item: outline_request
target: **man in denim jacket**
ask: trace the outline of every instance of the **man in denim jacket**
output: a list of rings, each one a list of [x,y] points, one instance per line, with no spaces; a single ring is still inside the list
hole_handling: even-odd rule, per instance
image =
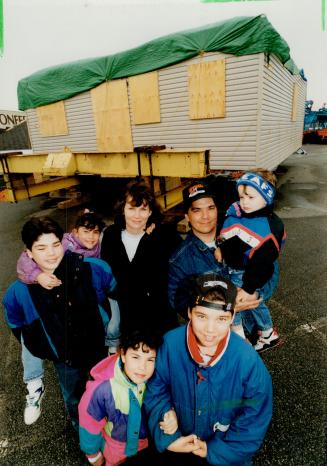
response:
[[[227,268],[216,260],[214,253],[216,246],[216,239],[219,233],[217,225],[218,219],[218,211],[215,197],[207,183],[200,181],[195,181],[183,190],[183,200],[186,219],[190,222],[191,229],[186,238],[174,253],[170,259],[169,272],[169,281],[168,285],[170,305],[184,318],[186,318],[189,301],[190,279],[202,274],[210,272],[219,274],[228,278],[228,273]],[[254,292],[252,300],[236,304],[235,310],[240,311],[256,307],[259,303],[261,298],[270,299],[277,284],[279,276],[279,269],[276,261],[273,276],[263,288]],[[247,327],[247,332],[251,333],[252,329]]]

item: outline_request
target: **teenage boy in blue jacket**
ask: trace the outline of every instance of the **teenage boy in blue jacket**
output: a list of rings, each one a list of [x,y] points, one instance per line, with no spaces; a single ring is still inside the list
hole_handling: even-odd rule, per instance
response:
[[[25,284],[17,279],[6,291],[3,301],[7,323],[19,341],[23,340],[26,347],[33,355],[43,359],[53,360],[67,409],[73,425],[78,430],[78,416],[77,407],[84,390],[89,370],[106,355],[104,327],[102,318],[108,295],[114,291],[116,283],[109,266],[103,260],[92,258],[86,258],[79,254],[68,251],[64,252],[62,245],[63,230],[55,221],[48,217],[30,219],[24,225],[22,231],[22,239],[26,246],[28,255],[35,261],[42,272],[54,274],[61,281],[61,285],[50,290],[44,288],[38,284]],[[40,406],[44,391],[43,384],[35,392],[30,402]]]
[[[198,277],[194,284],[189,302],[189,324],[167,333],[157,356],[155,374],[148,384],[144,403],[148,417],[149,426],[156,448],[160,453],[158,463],[173,466],[178,464],[223,466],[230,465],[250,465],[253,456],[261,445],[272,416],[272,387],[270,375],[261,359],[253,348],[238,335],[230,330],[233,319],[236,294],[236,287],[228,280],[216,274],[210,273]],[[169,420],[169,427],[159,423]]]

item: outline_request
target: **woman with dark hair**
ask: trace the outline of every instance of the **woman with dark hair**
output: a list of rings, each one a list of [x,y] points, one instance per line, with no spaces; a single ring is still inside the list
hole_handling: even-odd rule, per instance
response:
[[[128,184],[124,193],[116,208],[116,215],[114,224],[109,226],[104,232],[101,247],[101,256],[110,266],[117,281],[117,297],[121,314],[121,331],[149,328],[163,333],[167,330],[177,325],[177,317],[172,312],[168,303],[168,261],[171,254],[180,242],[179,234],[160,225],[161,215],[160,209],[150,188],[145,182],[133,182]]]

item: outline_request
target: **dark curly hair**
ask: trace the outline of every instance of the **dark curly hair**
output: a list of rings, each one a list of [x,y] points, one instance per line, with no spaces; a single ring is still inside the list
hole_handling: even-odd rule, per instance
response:
[[[162,343],[162,337],[160,334],[147,329],[141,330],[135,330],[127,332],[122,334],[120,340],[120,349],[124,354],[130,348],[136,350],[142,347],[142,351],[148,352],[148,348],[157,351],[159,347]]]
[[[75,224],[75,228],[77,229],[81,227],[85,227],[87,229],[92,230],[98,227],[99,231],[101,232],[105,226],[105,225],[104,221],[100,218],[100,216],[92,211],[83,211],[77,218]]]

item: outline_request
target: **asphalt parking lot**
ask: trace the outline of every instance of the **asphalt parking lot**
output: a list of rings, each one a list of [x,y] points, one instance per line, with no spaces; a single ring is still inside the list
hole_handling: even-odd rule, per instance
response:
[[[306,154],[294,154],[282,164],[283,172],[279,177],[279,194],[276,211],[284,221],[288,236],[284,250],[280,258],[281,276],[278,290],[270,302],[274,322],[283,338],[283,345],[263,354],[263,358],[272,375],[274,386],[274,417],[263,446],[254,461],[254,466],[322,466],[326,465],[326,388],[327,372],[326,367],[327,325],[327,251],[326,246],[327,224],[327,145],[305,145]],[[7,328],[1,313],[0,345],[2,356],[0,362],[0,466],[73,466],[88,464],[79,450],[77,438],[66,416],[55,374],[50,363],[46,363],[46,394],[44,399],[42,415],[36,424],[27,427],[23,422],[23,411],[25,399],[25,389],[22,382],[22,369],[20,359],[20,347]],[[31,214],[50,214],[68,229],[75,211],[65,211],[54,208],[40,210],[40,198],[13,204],[0,204],[1,259],[0,264],[0,296],[16,276],[15,268],[17,258],[21,250],[20,231],[22,225]]]

